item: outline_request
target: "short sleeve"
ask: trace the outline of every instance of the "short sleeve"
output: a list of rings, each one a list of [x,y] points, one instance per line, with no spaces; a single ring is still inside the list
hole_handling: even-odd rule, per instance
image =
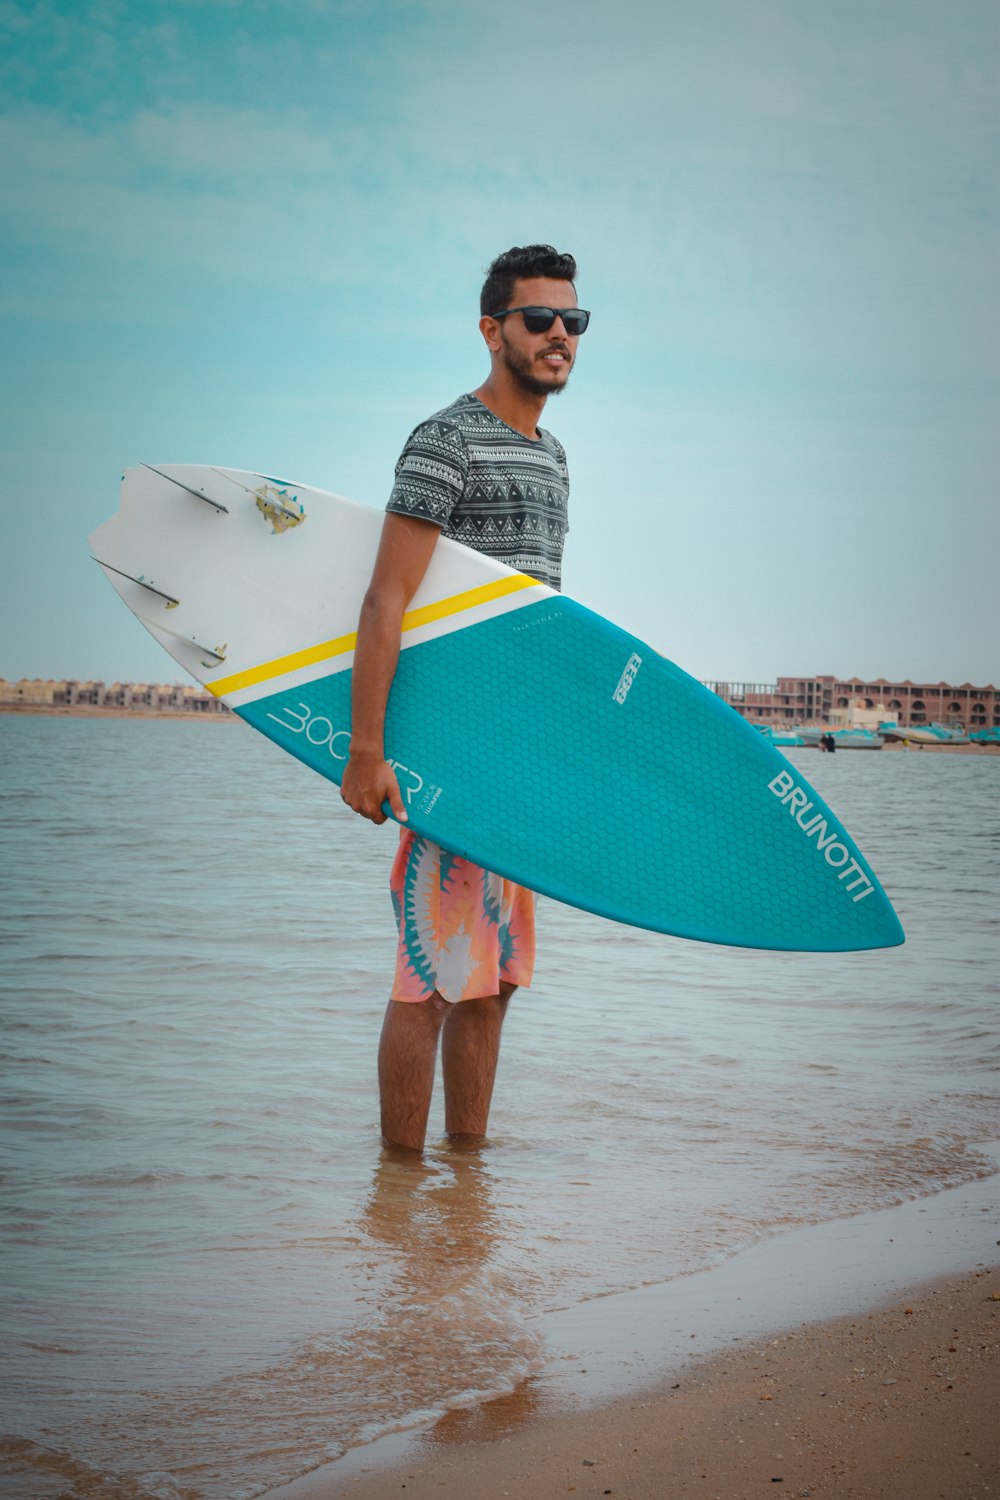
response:
[[[396,466],[394,484],[386,509],[391,512],[428,520],[444,529],[448,526],[454,509],[464,492],[469,464],[467,450],[461,434],[453,423],[431,419],[417,427],[407,440]]]

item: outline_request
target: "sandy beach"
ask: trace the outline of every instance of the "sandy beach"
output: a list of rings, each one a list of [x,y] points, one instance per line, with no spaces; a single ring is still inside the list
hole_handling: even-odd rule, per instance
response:
[[[996,1267],[938,1281],[863,1316],[839,1319],[748,1345],[690,1370],[680,1380],[601,1408],[545,1418],[525,1427],[521,1399],[514,1397],[440,1423],[394,1465],[324,1474],[274,1493],[290,1500],[323,1500],[343,1495],[376,1500],[399,1494],[407,1500],[548,1500],[557,1495],[643,1500],[690,1496],[734,1500],[766,1495],[852,1497],[858,1500],[968,1500],[1000,1491],[1000,1258]]]
[[[499,1400],[450,1413],[422,1431],[385,1438],[270,1493],[268,1500],[389,1500],[548,1500],[561,1495],[637,1500],[696,1497],[706,1500],[749,1500],[764,1495],[850,1497],[854,1500],[966,1500],[1000,1493],[1000,1230],[995,1175],[927,1200],[778,1236],[706,1273],[615,1297],[547,1319],[552,1376]]]

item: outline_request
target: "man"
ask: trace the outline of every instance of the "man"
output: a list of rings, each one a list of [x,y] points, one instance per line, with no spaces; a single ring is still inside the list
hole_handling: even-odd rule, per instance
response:
[[[491,356],[487,381],[414,429],[399,460],[373,574],[362,608],[353,675],[352,733],[341,793],[346,804],[376,824],[385,822],[384,802],[405,826],[406,814],[395,775],[386,761],[383,739],[386,706],[398,659],[403,615],[424,576],[439,535],[445,534],[558,588],[567,517],[568,479],[564,449],[538,423],[547,398],[565,388],[589,314],[576,307],[575,260],[545,244],[511,248],[492,263],[482,290],[480,329]],[[455,1138],[481,1138],[486,1132],[506,1007],[517,985],[530,983],[534,957],[534,894],[414,836],[403,826],[391,881],[399,931],[396,973],[378,1050],[382,1133],[388,1143],[420,1151],[424,1145],[439,1039],[442,1047],[446,1131]]]

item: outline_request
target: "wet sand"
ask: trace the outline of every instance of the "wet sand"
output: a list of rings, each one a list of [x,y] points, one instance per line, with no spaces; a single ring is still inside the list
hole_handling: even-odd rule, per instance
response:
[[[544,1319],[551,1359],[548,1373],[499,1401],[448,1413],[423,1431],[387,1437],[270,1493],[269,1500],[388,1500],[547,1500],[567,1494],[628,1500],[748,1500],[765,1495],[849,1497],[853,1500],[963,1500],[1000,1494],[1000,1179],[994,1175],[926,1200],[778,1236],[706,1273],[604,1299]]]
[[[525,1430],[502,1401],[470,1423],[470,1432],[436,1430],[414,1448],[405,1464],[316,1483],[310,1495],[379,1500],[398,1494],[405,1500],[548,1500],[561,1495],[647,1500],[689,1496],[741,1500],[764,1495],[850,1497],[854,1500],[966,1500],[1000,1490],[1000,1269],[948,1279],[872,1314],[810,1327],[721,1356],[659,1390],[600,1409],[543,1420]]]

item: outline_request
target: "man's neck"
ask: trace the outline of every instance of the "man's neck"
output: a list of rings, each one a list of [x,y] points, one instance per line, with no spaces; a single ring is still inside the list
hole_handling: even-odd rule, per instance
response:
[[[497,381],[492,373],[487,379],[473,394],[503,422],[529,439],[538,439],[538,423],[546,402],[547,397],[524,392],[510,383]]]

